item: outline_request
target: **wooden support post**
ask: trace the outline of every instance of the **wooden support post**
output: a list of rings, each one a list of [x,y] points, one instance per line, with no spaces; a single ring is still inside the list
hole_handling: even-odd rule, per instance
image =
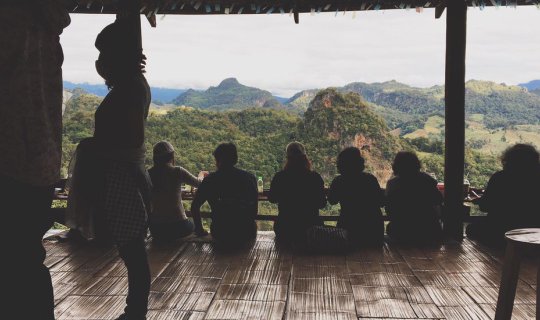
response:
[[[447,235],[457,239],[463,239],[463,220],[464,216],[463,195],[465,132],[465,81],[466,47],[466,29],[467,7],[464,0],[447,1],[446,59],[445,83],[445,192],[444,229]]]

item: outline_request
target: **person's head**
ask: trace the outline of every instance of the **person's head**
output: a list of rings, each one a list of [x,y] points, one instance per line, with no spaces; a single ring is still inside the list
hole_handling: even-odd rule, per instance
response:
[[[154,166],[158,167],[159,166],[164,166],[170,164],[174,164],[174,155],[175,151],[173,146],[169,142],[165,141],[160,141],[154,145],[153,150],[153,156]]]
[[[539,152],[532,145],[526,144],[517,144],[506,149],[502,155],[501,160],[504,170],[511,171],[523,171],[523,172],[535,170],[539,167]]]
[[[362,172],[365,168],[365,161],[361,154],[360,150],[355,147],[348,147],[341,151],[338,156],[337,161],[337,166],[338,172],[342,175],[348,175]]]
[[[286,162],[284,168],[286,170],[302,170],[311,171],[312,167],[311,168],[311,163],[307,156],[305,148],[300,142],[292,142],[287,145],[286,150]]]
[[[218,169],[221,169],[235,166],[237,164],[238,158],[237,150],[236,146],[232,143],[223,143],[218,145],[213,154]]]
[[[392,167],[393,171],[396,176],[410,175],[419,172],[421,168],[421,164],[416,154],[412,152],[402,151],[397,153],[393,162]]]
[[[95,42],[95,46],[100,52],[96,65],[96,69],[98,73],[105,81],[108,87],[112,88],[124,79],[128,79],[136,75],[139,75],[145,72],[146,58],[136,43],[133,31],[128,23],[117,20],[113,23],[105,27],[98,35]]]

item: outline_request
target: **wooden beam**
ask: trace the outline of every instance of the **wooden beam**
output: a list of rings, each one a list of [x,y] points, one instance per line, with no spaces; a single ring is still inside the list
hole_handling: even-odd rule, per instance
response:
[[[465,209],[463,205],[464,150],[465,146],[465,75],[466,53],[466,29],[467,7],[463,0],[456,0],[447,2],[446,59],[445,82],[445,192],[444,229],[447,235],[457,239],[463,239],[463,222],[465,214]]]

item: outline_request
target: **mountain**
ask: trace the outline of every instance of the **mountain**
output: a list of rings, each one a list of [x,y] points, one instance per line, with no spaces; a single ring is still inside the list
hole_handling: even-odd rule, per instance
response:
[[[394,81],[370,84],[359,82],[349,84],[336,89],[340,91],[358,93],[367,101],[377,105],[380,112],[387,120],[392,128],[402,128],[408,126],[408,121],[419,122],[425,121],[427,117],[436,114],[444,115],[444,86],[435,86],[428,88],[416,88]],[[483,114],[486,126],[492,129],[522,124],[540,124],[540,95],[532,93],[521,87],[502,84],[486,81],[469,80],[466,84],[466,111],[468,116],[475,114]],[[307,104],[316,94],[317,90],[307,90],[299,93],[292,97],[285,105],[300,110],[307,110]],[[406,122],[394,121],[397,119],[407,120]]]
[[[233,78],[224,79],[217,87],[211,87],[204,91],[188,90],[172,101],[177,105],[183,105],[202,109],[222,111],[225,110],[240,110],[253,107],[260,107],[278,109],[284,107],[270,92],[256,88],[246,86],[239,83],[237,79]]]
[[[540,89],[540,80],[533,80],[526,83],[519,84],[519,86],[526,88],[530,91],[537,90],[535,89]]]
[[[337,173],[335,166],[337,154],[345,147],[354,146],[362,150],[367,166],[376,177],[385,182],[391,176],[391,162],[395,153],[403,148],[402,140],[391,133],[384,119],[375,113],[371,105],[355,92],[341,92],[332,88],[319,91],[310,103],[304,115],[304,119],[299,128],[299,137],[304,141],[314,161],[325,178],[329,179]]]
[[[170,103],[174,99],[180,94],[186,91],[185,89],[162,88],[160,87],[151,87],[152,101],[158,105]],[[102,97],[106,96],[109,90],[104,84],[73,83],[68,81],[64,81],[64,89],[70,90],[70,91],[78,88],[82,89],[86,92]]]

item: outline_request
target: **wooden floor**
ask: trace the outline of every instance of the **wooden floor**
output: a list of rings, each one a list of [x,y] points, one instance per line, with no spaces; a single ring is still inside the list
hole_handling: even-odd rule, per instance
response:
[[[259,233],[257,241],[251,249],[232,254],[216,253],[209,242],[187,242],[168,246],[148,245],[152,274],[149,319],[405,319],[493,319],[500,277],[502,253],[487,249],[469,240],[426,249],[410,248],[387,245],[379,249],[368,249],[345,255],[327,256],[311,256],[295,255],[277,250],[273,240],[273,233]],[[50,268],[55,290],[57,319],[113,319],[122,312],[127,288],[126,272],[115,251],[72,244],[46,241],[47,255],[46,263]],[[526,261],[522,267],[514,311],[514,319],[533,319],[535,315],[536,289],[536,267],[533,261]]]

